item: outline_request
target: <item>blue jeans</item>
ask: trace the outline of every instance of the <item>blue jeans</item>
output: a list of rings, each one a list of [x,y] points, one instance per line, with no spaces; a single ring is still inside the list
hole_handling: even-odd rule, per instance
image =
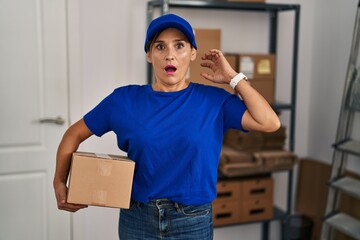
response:
[[[153,200],[148,203],[140,203],[135,201],[131,201],[130,209],[121,209],[120,213],[119,228],[119,238],[122,240],[154,240],[158,239],[175,240],[209,240],[213,239],[212,208],[210,203],[197,206],[185,206],[166,199],[160,199],[156,200]]]

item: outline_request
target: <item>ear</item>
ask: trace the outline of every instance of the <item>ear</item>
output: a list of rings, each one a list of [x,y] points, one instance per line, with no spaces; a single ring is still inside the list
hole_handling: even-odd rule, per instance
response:
[[[146,54],[146,58],[148,63],[152,63],[151,57],[151,53],[150,52],[152,51],[148,51]]]
[[[191,49],[191,61],[194,61],[196,58],[197,54],[197,50],[193,47]]]

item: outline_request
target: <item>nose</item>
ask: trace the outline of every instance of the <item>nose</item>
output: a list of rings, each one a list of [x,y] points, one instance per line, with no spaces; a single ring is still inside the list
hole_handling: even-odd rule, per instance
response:
[[[170,48],[168,48],[165,56],[166,60],[174,60],[174,49]]]

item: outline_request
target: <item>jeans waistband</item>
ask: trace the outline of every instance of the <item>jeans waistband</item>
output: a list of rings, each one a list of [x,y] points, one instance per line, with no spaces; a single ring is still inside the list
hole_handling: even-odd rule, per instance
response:
[[[159,209],[162,208],[176,208],[176,210],[180,210],[178,209],[182,206],[181,204],[170,200],[165,198],[161,199],[155,199],[148,201],[150,202],[145,203],[141,203],[134,200],[131,200],[137,205],[147,205],[151,207],[155,207]]]
[[[155,205],[158,209],[169,208],[176,208],[174,209],[179,210],[180,204],[176,202],[174,202],[168,199],[155,199],[148,202],[152,205]]]

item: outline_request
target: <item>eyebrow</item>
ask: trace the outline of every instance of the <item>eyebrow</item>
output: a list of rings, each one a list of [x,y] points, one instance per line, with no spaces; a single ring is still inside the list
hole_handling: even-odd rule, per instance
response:
[[[187,40],[185,39],[175,39],[174,42],[181,42],[182,41],[187,42]],[[153,43],[163,43],[166,41],[161,40],[157,40]]]

